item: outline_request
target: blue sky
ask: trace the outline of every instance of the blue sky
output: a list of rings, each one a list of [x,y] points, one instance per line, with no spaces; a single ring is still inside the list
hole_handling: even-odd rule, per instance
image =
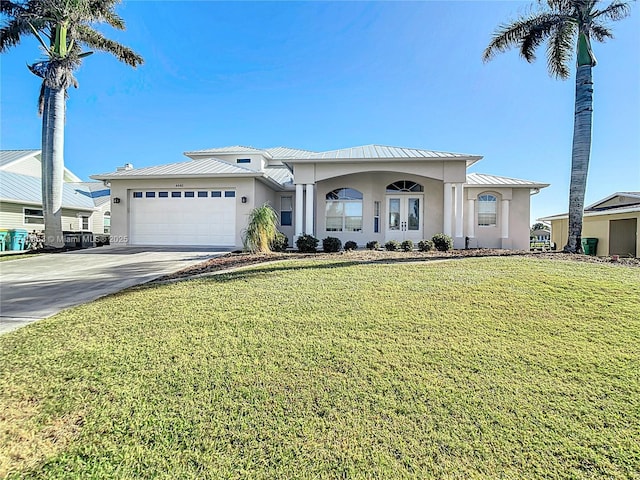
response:
[[[548,76],[543,48],[535,65],[526,63],[513,50],[483,65],[481,55],[497,25],[524,11],[530,2],[504,1],[342,2],[294,2],[128,1],[117,9],[127,22],[127,32],[104,30],[108,35],[136,49],[145,59],[145,65],[135,70],[100,52],[88,58],[76,74],[80,87],[69,92],[66,132],[65,163],[79,177],[110,171],[127,162],[139,167],[185,160],[183,151],[238,144],[266,148],[280,145],[313,150],[325,150],[373,143],[477,154],[485,156],[471,171],[535,180],[552,184],[532,199],[532,218],[567,211],[574,100],[574,80],[558,81]],[[615,24],[616,39],[594,46],[599,65],[594,69],[595,101],[592,155],[586,201],[587,205],[615,191],[640,191],[640,65],[637,47],[640,43],[640,13],[635,5],[630,17]],[[41,120],[37,113],[38,79],[26,69],[26,64],[41,58],[37,43],[30,39],[0,57],[1,149],[40,148]]]

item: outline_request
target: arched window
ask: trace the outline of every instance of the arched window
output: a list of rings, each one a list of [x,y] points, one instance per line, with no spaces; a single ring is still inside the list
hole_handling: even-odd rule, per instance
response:
[[[362,231],[362,201],[363,197],[362,193],[357,190],[349,188],[341,188],[332,191],[326,194],[326,208],[325,212],[326,226],[326,231],[333,231],[338,232],[345,231],[349,232]]]
[[[407,193],[412,192],[423,192],[424,190],[422,185],[412,181],[406,180],[401,180],[391,184],[386,187],[386,193],[394,193],[403,192]]]
[[[495,226],[497,223],[497,197],[491,194],[483,194],[478,196],[478,226]]]

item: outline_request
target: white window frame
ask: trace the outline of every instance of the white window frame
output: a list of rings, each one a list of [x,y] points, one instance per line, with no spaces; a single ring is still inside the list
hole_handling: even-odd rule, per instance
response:
[[[280,197],[280,224],[284,227],[293,226],[294,217],[293,216],[293,209],[294,199],[292,195],[285,195]],[[289,211],[290,217],[290,222],[287,224],[282,223],[282,214]],[[287,209],[283,209],[283,203],[284,199],[288,199],[291,207]]]
[[[325,197],[325,231],[330,232],[348,232],[355,233],[364,231],[363,214],[363,206],[364,196],[362,192],[354,188],[348,187],[342,187],[340,188],[334,189],[327,193]],[[330,218],[341,218],[336,215],[327,216],[327,208],[330,203],[338,203],[343,205],[341,209],[342,213],[341,217],[342,219],[342,223],[340,228],[333,228],[329,229],[327,219]],[[359,194],[361,198],[357,199],[337,198],[338,199],[328,198],[329,195],[340,190],[350,190]],[[360,216],[351,216],[347,215],[347,204],[358,204],[360,207]],[[347,228],[347,219],[352,218],[357,218],[360,217],[360,224],[359,228],[351,229]]]
[[[106,211],[103,215],[103,233],[106,234],[110,234],[111,226],[111,215],[110,211]],[[108,224],[106,223],[108,220]]]
[[[79,222],[78,227],[79,225],[79,231],[91,231],[91,216],[92,215],[88,214],[79,213],[77,216]],[[83,227],[83,218],[87,217],[87,227],[85,230]]]
[[[26,226],[33,227],[34,225],[43,226],[44,228],[44,217],[43,210],[42,208],[28,207],[23,207],[23,225]],[[29,223],[26,221],[28,216],[30,218],[35,218],[42,219],[42,223]],[[30,210],[43,213],[40,215],[28,214],[27,215],[26,210]]]
[[[495,193],[485,192],[478,195],[477,200],[478,205],[477,208],[477,225],[481,228],[485,228],[496,227],[498,223],[498,197]],[[493,215],[494,221],[493,223],[481,223],[481,215]],[[483,206],[489,204],[493,204],[494,210],[493,212],[482,212]],[[494,200],[482,200],[483,197],[492,197]]]

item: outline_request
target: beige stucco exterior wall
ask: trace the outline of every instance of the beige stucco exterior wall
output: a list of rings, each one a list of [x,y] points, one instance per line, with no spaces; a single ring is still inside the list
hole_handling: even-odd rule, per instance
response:
[[[293,164],[295,183],[310,184],[332,178],[355,174],[366,174],[380,172],[384,172],[400,176],[411,175],[430,178],[453,183],[466,181],[466,161],[441,161],[429,160],[427,161],[386,162],[384,161],[351,163],[346,161],[310,163],[297,163]]]
[[[44,224],[24,224],[24,208],[39,209],[43,207],[39,205],[32,205],[3,202],[0,206],[0,228],[7,229],[23,229],[29,231],[40,231],[44,229]],[[68,209],[62,208],[62,231],[79,231],[81,225],[79,215],[89,215],[91,228],[95,212],[83,210]]]
[[[583,225],[582,238],[598,238],[598,244],[596,252],[597,256],[609,256],[609,222],[613,220],[633,219],[637,219],[637,225],[640,229],[640,212],[625,213],[596,215],[588,215],[583,218]],[[568,236],[568,218],[551,220],[551,233],[552,241],[556,243],[556,249],[561,250],[566,243]],[[636,256],[640,255],[640,232],[636,232]]]
[[[130,191],[135,190],[165,189],[169,190],[176,189],[236,189],[236,248],[242,248],[243,243],[241,233],[246,228],[247,216],[256,203],[256,190],[253,186],[256,182],[254,178],[172,178],[167,179],[111,179],[111,245],[128,245],[130,236],[129,227],[129,207]],[[245,204],[241,203],[241,196],[246,196],[249,201]],[[114,198],[119,198],[121,203],[114,203]]]
[[[339,238],[343,243],[350,240],[355,242],[362,247],[369,241],[377,241],[384,244],[387,221],[386,186],[394,182],[402,180],[411,180],[424,186],[423,215],[423,238],[431,238],[434,234],[442,232],[443,222],[443,183],[437,180],[414,175],[400,173],[368,172],[342,176],[321,181],[316,184],[315,197],[316,210],[315,227],[316,237],[321,239],[330,236]],[[353,188],[363,193],[363,230],[359,232],[327,232],[325,215],[326,209],[326,194],[338,188]],[[373,233],[374,219],[374,205],[376,201],[380,202],[380,232]]]

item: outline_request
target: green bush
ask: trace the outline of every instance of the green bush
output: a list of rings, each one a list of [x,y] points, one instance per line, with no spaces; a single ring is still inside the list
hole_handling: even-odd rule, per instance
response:
[[[268,253],[271,251],[270,246],[277,234],[277,228],[278,218],[276,213],[271,206],[266,203],[261,206],[255,208],[250,212],[247,227],[243,236],[243,241],[245,249],[253,253],[259,252],[264,253]]]
[[[418,242],[418,247],[419,251],[424,252],[428,252],[434,249],[434,245],[432,240],[425,239]]]
[[[432,239],[433,244],[436,250],[441,251],[447,251],[452,249],[453,245],[453,241],[451,237],[442,233],[440,233],[433,236]]]
[[[304,253],[315,253],[319,242],[319,240],[311,235],[301,235],[296,241],[296,246],[299,252]]]
[[[358,247],[357,243],[354,241],[347,241],[344,245],[344,250],[347,251],[356,250]]]
[[[414,249],[414,245],[413,241],[408,239],[408,240],[403,241],[401,244],[401,249],[406,252],[412,251]]]
[[[329,253],[337,252],[341,249],[342,245],[341,240],[335,237],[327,237],[322,240],[323,250],[324,252]]]
[[[401,246],[400,242],[393,240],[391,240],[385,243],[385,249],[388,251],[399,251]]]
[[[271,250],[275,252],[283,252],[287,250],[288,246],[288,237],[283,233],[278,231],[275,237],[271,243]]]
[[[367,242],[366,247],[367,249],[372,250],[376,250],[380,248],[380,245],[378,241],[369,241],[371,242]]]

